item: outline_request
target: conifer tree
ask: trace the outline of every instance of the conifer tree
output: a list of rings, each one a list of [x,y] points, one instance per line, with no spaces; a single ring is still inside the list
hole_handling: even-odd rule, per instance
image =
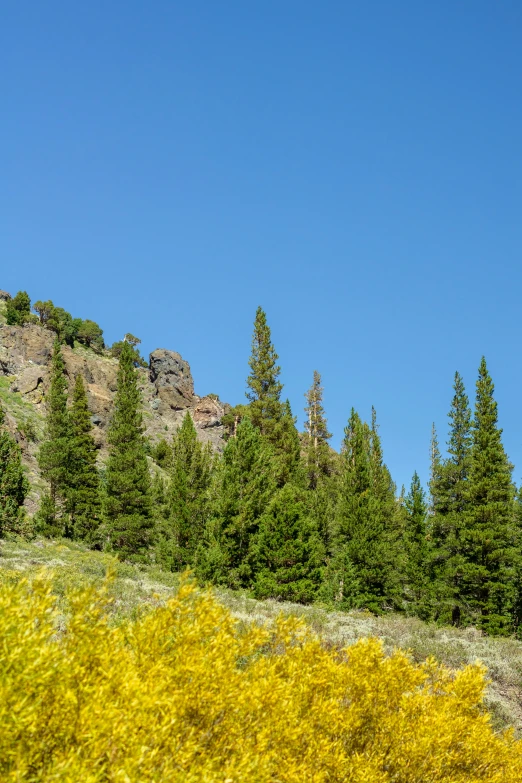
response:
[[[187,411],[181,426],[173,437],[170,461],[170,485],[167,493],[168,517],[160,529],[160,541],[158,547],[160,561],[171,570],[179,570],[194,563],[196,550],[203,536],[208,514],[209,499],[208,492],[212,475],[213,457],[210,445],[204,446],[197,438],[197,433],[190,415]]]
[[[96,462],[96,448],[92,433],[92,424],[84,382],[82,375],[77,375],[74,386],[70,411],[71,430],[69,474],[67,493],[67,510],[69,514],[69,526],[75,539],[83,539],[90,544],[95,543],[97,531],[101,520],[100,482]]]
[[[476,388],[475,413],[472,428],[471,464],[469,474],[469,510],[464,534],[463,549],[466,562],[462,582],[462,587],[471,620],[490,633],[503,634],[509,633],[512,627],[517,598],[515,581],[521,555],[515,548],[517,540],[513,511],[514,489],[511,477],[511,467],[501,440],[502,431],[498,426],[497,404],[494,398],[494,387],[484,357],[481,361]]]
[[[401,575],[404,570],[403,557],[399,545],[395,504],[390,497],[393,485],[389,473],[380,456],[380,442],[375,425],[371,428],[361,420],[358,414],[352,409],[343,444],[338,506],[336,516],[336,525],[334,553],[327,571],[327,580],[331,577],[339,580],[339,586],[331,585],[327,588],[330,593],[338,596],[337,600],[344,607],[360,607],[379,612],[388,607],[400,607]],[[357,591],[348,596],[346,584],[352,589]],[[343,563],[347,572],[341,571]]]
[[[67,408],[67,382],[60,343],[55,340],[51,361],[50,381],[45,401],[46,407],[45,437],[38,454],[38,461],[42,476],[49,483],[49,491],[43,494],[37,518],[38,525],[44,535],[53,536],[70,535],[65,514],[65,501],[70,479],[70,451],[72,434],[70,417]]]
[[[430,587],[428,575],[429,551],[426,522],[427,522],[428,503],[417,472],[414,472],[409,491],[403,501],[406,521],[407,572],[408,584],[412,594],[412,608],[414,613],[424,619],[428,618],[430,610]]]
[[[247,381],[248,391],[246,395],[250,403],[250,417],[253,425],[259,429],[260,433],[272,442],[277,441],[277,428],[283,414],[283,406],[280,400],[282,385],[279,380],[280,367],[277,363],[278,356],[271,341],[271,332],[266,319],[266,313],[258,306],[256,313],[252,343],[252,352],[249,360],[250,372]]]
[[[323,405],[323,390],[320,373],[316,369],[313,374],[313,381],[312,385],[306,394],[307,405],[305,409],[306,416],[305,423],[306,438],[305,443],[305,451],[306,467],[309,487],[315,490],[322,477],[330,475],[332,470],[332,461],[331,450],[328,442],[332,434],[328,431],[327,422]]]
[[[108,435],[109,453],[106,471],[105,506],[104,510],[108,539],[121,559],[144,560],[152,541],[153,517],[151,502],[151,482],[144,445],[142,415],[140,410],[141,398],[134,361],[135,357],[131,346],[125,342],[120,353],[115,403]]]
[[[29,484],[22,465],[20,448],[14,439],[4,427],[5,414],[3,409],[0,405],[0,538],[7,533],[18,533],[22,532],[24,520],[24,512],[23,505],[29,490]]]
[[[448,458],[442,462],[438,455],[434,462],[432,479],[433,511],[431,527],[431,572],[436,598],[436,615],[437,619],[457,625],[461,623],[461,617],[466,600],[462,591],[462,579],[464,564],[464,557],[462,535],[468,522],[466,515],[469,499],[469,475],[471,464],[471,413],[462,377],[456,371],[454,382],[454,394],[449,414],[450,424],[450,437],[448,443]]]
[[[434,510],[436,502],[435,496],[436,482],[441,459],[437,433],[435,423],[432,423],[431,437],[430,442],[430,467],[429,490],[429,507],[428,512],[431,517],[434,513]]]
[[[213,489],[212,515],[206,530],[204,546],[199,548],[197,570],[202,580],[225,584],[233,588],[252,587],[255,574],[255,546],[261,518],[265,512],[277,486],[275,456],[272,447],[246,417],[238,424],[236,436],[228,441],[218,468]]]
[[[302,603],[310,603],[316,595],[320,582],[324,551],[319,535],[308,514],[305,499],[305,491],[291,484],[287,484],[276,492],[262,517],[255,544],[256,574],[254,586],[254,593],[257,598],[274,598]]]
[[[273,441],[277,457],[277,481],[279,486],[284,486],[288,481],[301,485],[305,484],[305,478],[301,460],[301,443],[296,424],[296,418],[293,416],[289,400],[282,405],[282,415],[275,429]]]

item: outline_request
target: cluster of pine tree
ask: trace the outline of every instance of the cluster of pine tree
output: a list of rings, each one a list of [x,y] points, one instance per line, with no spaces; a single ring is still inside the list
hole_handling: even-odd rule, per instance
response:
[[[118,388],[108,437],[109,457],[103,470],[98,469],[83,378],[78,377],[69,393],[59,339],[55,343],[47,402],[47,432],[39,454],[40,471],[49,485],[36,519],[42,533],[53,536],[66,536],[117,552],[121,558],[142,562],[153,560],[174,572],[190,567],[202,582],[249,590],[252,595],[301,602],[318,601],[340,609],[394,610],[457,625],[474,624],[492,634],[507,634],[518,630],[521,607],[522,543],[521,539],[522,501],[511,479],[512,467],[503,449],[491,379],[484,358],[480,366],[473,414],[460,375],[455,376],[447,459],[441,458],[433,430],[430,491],[427,496],[416,472],[408,492],[398,492],[383,458],[375,411],[367,423],[352,408],[339,455],[330,448],[320,375],[316,371],[306,398],[305,433],[299,433],[288,401],[283,399],[278,360],[265,314],[259,307],[255,318],[246,404],[234,407],[224,416],[229,435],[223,454],[218,456],[200,442],[189,413],[169,444],[165,440],[152,449],[144,438],[134,339],[124,340],[119,349]],[[19,455],[13,451],[13,480],[0,472],[0,491],[11,479],[12,509],[21,507],[27,486],[20,480]],[[6,530],[17,525],[2,522]]]

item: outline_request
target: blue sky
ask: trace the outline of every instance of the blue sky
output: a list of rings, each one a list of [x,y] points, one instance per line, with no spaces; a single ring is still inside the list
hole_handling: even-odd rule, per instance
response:
[[[485,354],[495,384],[504,441],[518,480],[522,477],[520,321],[522,226],[522,5],[518,2],[392,2],[202,1],[20,2],[4,4],[0,36],[2,122],[0,126],[0,289],[27,289],[33,299],[50,298],[77,316],[97,319],[110,343],[129,330],[141,337],[145,353],[159,346],[178,350],[191,364],[198,394],[214,392],[232,403],[243,401],[253,319],[258,303],[265,309],[281,364],[285,390],[302,425],[304,396],[316,368],[323,374],[327,415],[338,447],[352,405],[367,419],[376,406],[386,460],[397,483],[408,483],[415,468],[426,481],[431,421],[435,421],[444,442],[454,371],[462,372],[471,399],[481,354]]]

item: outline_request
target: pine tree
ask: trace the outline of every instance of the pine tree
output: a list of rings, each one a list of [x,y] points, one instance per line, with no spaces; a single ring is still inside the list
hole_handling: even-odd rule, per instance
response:
[[[289,400],[285,401],[282,408],[282,415],[274,431],[273,443],[277,457],[277,483],[281,487],[290,482],[300,485],[304,485],[305,479],[301,458],[301,443],[296,424],[296,418],[293,416]]]
[[[305,454],[308,482],[310,489],[315,489],[322,477],[330,475],[332,470],[332,459],[331,450],[328,442],[332,434],[328,431],[327,422],[323,405],[323,389],[319,372],[315,370],[313,374],[313,384],[306,394],[307,405],[305,409],[306,416],[305,423]]]
[[[476,389],[475,413],[472,428],[471,464],[469,474],[469,509],[463,537],[463,550],[466,561],[462,579],[462,589],[471,619],[487,632],[499,634],[509,633],[512,628],[517,598],[515,580],[519,568],[520,552],[516,550],[517,536],[513,512],[514,488],[511,477],[512,468],[502,445],[502,431],[498,426],[497,404],[493,397],[494,387],[483,356],[480,366]]]
[[[274,598],[302,603],[310,603],[316,595],[320,582],[324,552],[319,535],[308,514],[305,499],[306,492],[290,483],[276,492],[261,519],[255,545],[256,570],[254,593],[257,598]]]
[[[72,435],[70,443],[70,457],[68,487],[66,491],[67,499],[67,510],[69,514],[69,526],[74,537],[93,544],[101,521],[100,481],[96,463],[96,448],[92,433],[92,424],[83,377],[78,375],[75,381],[70,412]]]
[[[26,477],[22,464],[20,448],[14,439],[3,426],[5,419],[5,413],[0,405],[0,538],[7,533],[21,533],[24,526],[24,512],[23,505],[29,490],[29,483]]]
[[[203,580],[227,585],[233,588],[252,587],[255,574],[255,544],[261,518],[266,511],[276,489],[277,468],[273,448],[246,417],[238,424],[236,436],[228,441],[216,473],[213,489],[212,515],[207,526],[204,545],[199,548],[197,570]]]
[[[428,575],[429,555],[429,548],[427,536],[427,521],[428,503],[417,472],[414,472],[409,491],[403,502],[406,525],[407,569],[408,584],[412,594],[412,609],[414,613],[424,619],[428,618],[430,610],[430,587]]]
[[[271,332],[266,320],[266,315],[262,308],[258,307],[254,324],[254,330],[252,340],[252,352],[249,361],[251,372],[247,380],[248,391],[246,395],[250,403],[250,415],[253,425],[259,429],[260,433],[272,442],[277,441],[277,428],[283,414],[283,406],[280,400],[281,391],[283,387],[279,380],[280,367],[277,363],[278,356],[271,341]]]
[[[468,507],[469,488],[468,483],[471,464],[471,413],[462,377],[456,371],[454,382],[454,394],[449,414],[450,426],[450,437],[448,443],[448,458],[442,462],[439,455],[434,463],[431,480],[433,503],[433,511],[431,523],[431,562],[430,567],[436,598],[436,618],[459,626],[466,601],[462,592],[462,578],[464,566],[464,556],[462,546],[463,529],[467,526],[466,512]]]
[[[144,560],[152,541],[153,517],[151,502],[151,482],[144,445],[142,415],[140,410],[141,398],[134,362],[134,353],[131,346],[125,342],[120,355],[116,395],[113,414],[108,435],[109,455],[107,463],[104,513],[109,541],[121,559]]]
[[[43,494],[40,510],[37,516],[37,523],[44,535],[53,536],[71,535],[65,514],[65,501],[70,479],[70,451],[72,434],[71,423],[67,407],[67,382],[60,344],[56,339],[53,350],[50,373],[50,382],[45,401],[46,405],[46,422],[45,437],[38,454],[38,461],[42,477],[49,483],[49,491]]]
[[[429,507],[428,512],[430,517],[434,514],[434,510],[436,503],[435,493],[436,489],[436,480],[441,460],[440,452],[437,433],[434,422],[432,426],[430,444],[430,467],[429,490]]]
[[[195,553],[204,533],[208,514],[209,498],[208,493],[212,475],[213,457],[210,445],[203,446],[197,438],[197,434],[190,414],[187,412],[181,426],[172,441],[172,451],[170,459],[170,484],[167,496],[169,510],[168,517],[160,529],[159,558],[164,565],[172,570],[179,570],[185,567],[194,565]]]
[[[352,409],[343,444],[338,509],[337,507],[334,553],[328,569],[328,574],[336,574],[340,580],[339,589],[334,585],[330,585],[329,590],[344,607],[360,607],[379,612],[388,607],[400,605],[401,576],[404,569],[404,557],[400,550],[398,538],[397,512],[393,496],[393,484],[388,470],[382,462],[380,443],[375,423],[371,428],[361,420],[358,414]],[[353,588],[357,584],[357,591],[350,596],[347,592],[347,583]],[[347,571],[343,574],[340,564],[346,564]]]

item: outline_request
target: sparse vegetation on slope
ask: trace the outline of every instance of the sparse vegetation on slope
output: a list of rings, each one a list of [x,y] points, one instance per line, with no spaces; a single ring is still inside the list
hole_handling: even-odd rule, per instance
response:
[[[377,639],[362,639],[344,650],[329,647],[293,618],[279,618],[272,624],[241,624],[211,596],[183,579],[176,594],[165,604],[114,625],[106,621],[111,599],[101,587],[68,592],[65,621],[49,579],[41,575],[30,581],[7,571],[0,573],[0,633],[4,641],[0,655],[2,698],[0,706],[0,769],[2,780],[70,783],[81,780],[97,783],[110,780],[217,783],[252,780],[262,783],[336,782],[369,783],[420,783],[518,783],[522,774],[522,743],[514,741],[511,733],[495,734],[482,707],[484,669],[478,664],[453,673],[432,659],[418,665],[398,649],[386,657]]]
[[[515,639],[494,639],[473,628],[461,629],[442,627],[398,614],[392,614],[376,617],[367,612],[333,612],[319,606],[306,606],[269,600],[260,601],[252,599],[245,593],[217,588],[214,593],[219,602],[228,608],[234,617],[246,625],[272,623],[280,614],[300,619],[316,633],[325,645],[340,648],[353,644],[358,640],[372,636],[380,639],[388,656],[397,648],[410,651],[412,659],[419,663],[431,656],[449,668],[457,669],[480,660],[487,668],[488,683],[485,701],[496,729],[514,727],[517,735],[522,735],[522,643]],[[31,580],[44,569],[54,572],[53,587],[58,596],[64,623],[67,610],[66,591],[100,584],[109,572],[112,576],[107,592],[113,601],[108,610],[112,622],[117,624],[141,611],[160,606],[177,593],[180,575],[152,566],[123,563],[109,553],[93,552],[81,544],[65,540],[54,541],[44,539],[28,542],[20,538],[2,541],[0,545],[0,572],[18,572]]]

